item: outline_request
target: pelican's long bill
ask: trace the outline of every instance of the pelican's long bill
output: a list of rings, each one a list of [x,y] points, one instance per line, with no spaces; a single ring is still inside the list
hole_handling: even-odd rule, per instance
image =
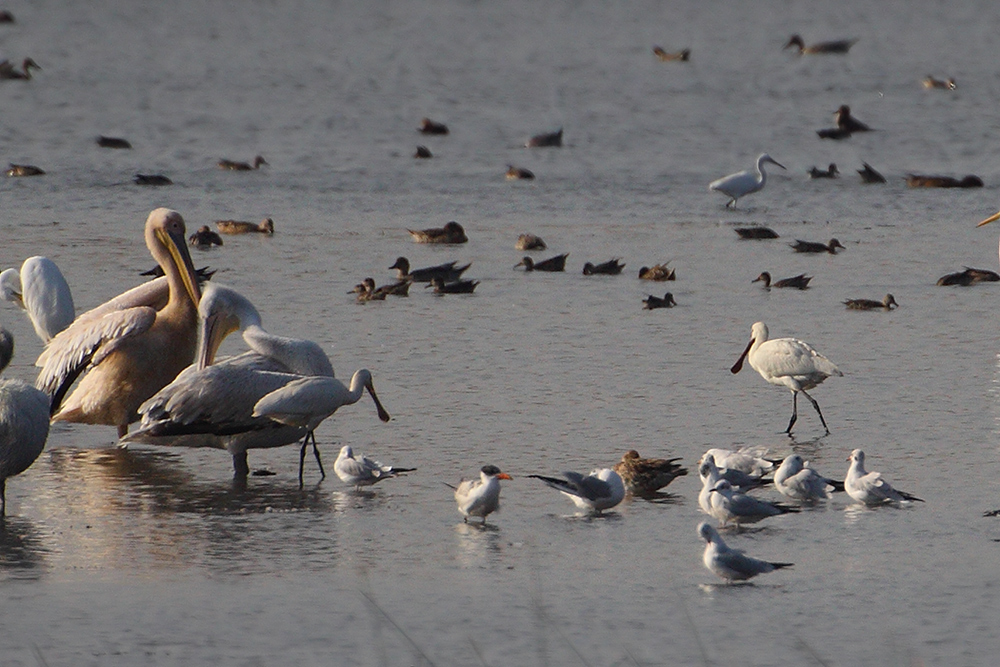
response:
[[[977,224],[977,227],[979,227],[998,220],[1000,217],[1000,211]]]
[[[194,266],[187,248],[187,241],[184,235],[184,229],[177,233],[158,228],[153,232],[170,254],[178,268],[183,285],[195,307],[200,303],[201,292],[197,282],[196,273]]]
[[[736,374],[742,369],[743,363],[754,343],[755,339],[752,338],[745,349],[740,356],[735,364],[731,368],[731,373]]]

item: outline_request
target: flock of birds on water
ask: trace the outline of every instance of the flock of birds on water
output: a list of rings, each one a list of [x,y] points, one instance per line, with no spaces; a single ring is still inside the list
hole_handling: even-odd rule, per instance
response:
[[[188,236],[181,214],[161,207],[148,214],[144,239],[161,275],[77,317],[68,283],[52,260],[38,255],[0,274],[0,296],[24,309],[45,346],[36,363],[40,370],[34,386],[17,379],[0,379],[0,518],[5,512],[5,481],[27,470],[43,451],[51,422],[61,421],[116,426],[121,447],[130,443],[223,449],[231,454],[235,478],[249,476],[247,450],[299,444],[299,482],[310,443],[323,479],[325,473],[314,434],[317,427],[339,409],[369,394],[383,423],[391,419],[375,392],[371,371],[358,369],[347,384],[335,378],[332,363],[317,343],[268,333],[251,301],[231,288],[208,281],[212,273],[195,269],[187,248],[223,245],[222,235],[275,234],[274,222],[216,221],[216,230],[203,226]],[[864,451],[853,449],[843,482],[820,474],[796,452],[778,461],[753,448],[736,451],[715,448],[699,459],[699,507],[726,529],[798,512],[801,506],[827,501],[838,491],[867,506],[923,502],[920,498],[893,487],[880,473],[866,471]],[[559,476],[529,475],[568,497],[582,513],[598,514],[616,507],[629,494],[644,498],[662,497],[664,487],[688,472],[676,459],[645,458],[632,449],[611,467],[600,467],[587,474],[568,471]],[[810,402],[827,434],[829,429],[818,402],[809,392],[842,371],[810,344],[794,338],[771,338],[766,324],[753,323],[749,343],[730,370],[736,374],[746,361],[766,382],[790,390],[794,405],[785,433],[790,435],[796,422],[799,393]],[[416,269],[401,255],[388,269],[397,271],[397,281],[381,286],[367,277],[350,292],[360,303],[407,295],[412,282],[427,283],[437,294],[472,293],[480,282],[461,278],[471,264],[448,263]],[[702,563],[726,582],[743,581],[793,564],[754,558],[728,546],[709,521],[696,528],[705,545]],[[480,468],[479,476],[450,487],[463,519],[478,518],[482,524],[500,507],[500,482],[512,477],[491,463]],[[416,470],[381,463],[344,445],[334,464],[334,471],[345,484],[360,489]],[[708,188],[728,196],[727,208],[766,186],[765,164],[786,168],[767,154],[761,154],[754,168],[717,179]],[[416,243],[462,244],[469,240],[462,225],[451,221],[442,227],[408,231]],[[841,140],[872,129],[852,116],[847,104],[835,111],[835,127],[816,131],[821,139]],[[808,45],[795,34],[785,46],[803,55],[848,53],[856,39]],[[913,187],[982,187],[982,179],[909,174],[906,182]],[[968,268],[940,278],[939,285],[967,285],[1000,279],[996,272]],[[527,271],[565,272],[568,252],[537,261],[527,254],[515,267]],[[0,79],[30,81],[39,64],[28,57],[18,66],[0,60]],[[812,278],[804,274],[776,280],[765,270],[755,280],[766,288],[807,289]],[[850,299],[843,302],[849,310],[889,310],[899,306],[891,293],[880,299]],[[845,247],[835,238],[825,243],[799,240],[790,246],[796,253],[833,254]],[[215,357],[224,338],[239,330],[248,350],[219,360]],[[626,264],[616,259],[583,265],[583,275],[619,275]],[[664,263],[639,269],[640,280],[675,281],[675,271]],[[562,146],[563,129],[530,137],[525,146],[533,148]],[[0,326],[0,373],[9,365],[15,348],[12,335]],[[259,154],[252,162],[220,160],[219,168],[252,172],[269,163]],[[773,240],[779,235],[764,226],[736,228],[740,239]],[[546,250],[547,244],[535,234],[521,234],[514,247],[525,252]],[[654,46],[654,55],[664,62],[686,62],[692,57],[689,48],[674,53]],[[5,174],[12,177],[45,175],[39,166],[12,164]],[[448,135],[447,125],[425,118],[417,130],[426,135]],[[173,182],[162,174],[136,174],[135,184],[161,186]],[[643,302],[646,309],[668,308],[676,303],[668,291],[662,298],[651,295]],[[132,145],[124,138],[99,136],[96,143],[103,148],[128,149]],[[859,172],[864,183],[885,183],[885,178],[866,162]],[[529,170],[509,164],[506,177],[515,181],[535,178]],[[929,89],[955,90],[955,81],[926,78],[922,84]],[[832,163],[827,169],[811,168],[810,178],[837,178],[840,170]],[[772,502],[751,494],[765,487],[777,491],[786,502]],[[430,148],[420,145],[414,157],[432,158]],[[1000,211],[978,224],[1000,220]],[[14,21],[8,13],[0,13],[0,22]]]

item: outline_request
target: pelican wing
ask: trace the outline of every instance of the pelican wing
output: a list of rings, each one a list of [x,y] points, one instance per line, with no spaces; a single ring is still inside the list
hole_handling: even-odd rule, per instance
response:
[[[35,385],[51,397],[54,414],[66,393],[78,377],[90,367],[97,364],[129,338],[147,331],[155,321],[156,310],[146,307],[136,307],[106,313],[101,317],[91,319],[83,323],[73,325],[52,339],[35,365],[45,360]]]
[[[260,354],[271,358],[282,364],[289,373],[312,376],[334,376],[334,370],[328,356],[319,345],[312,341],[278,336],[266,332],[258,327],[251,327],[243,332],[243,339],[251,349]]]
[[[124,440],[149,442],[148,436],[179,435],[197,433],[210,433],[216,435],[230,435],[255,430],[274,428],[274,421],[253,415],[254,406],[260,398],[295,380],[298,376],[285,373],[262,371],[241,363],[247,358],[240,354],[235,363],[224,362],[200,370],[194,365],[188,367],[171,383],[139,407],[142,420],[139,431]]]
[[[167,277],[161,277],[142,284],[125,292],[97,307],[83,313],[45,348],[34,364],[39,367],[45,367],[48,363],[50,356],[61,354],[62,341],[57,344],[57,339],[86,338],[89,334],[83,332],[90,331],[95,322],[99,322],[110,313],[144,307],[156,311],[162,309],[166,304],[169,294]]]

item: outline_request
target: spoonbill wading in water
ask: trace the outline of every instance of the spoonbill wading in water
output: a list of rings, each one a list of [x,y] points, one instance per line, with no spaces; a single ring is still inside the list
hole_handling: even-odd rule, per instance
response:
[[[800,392],[811,402],[828,434],[829,430],[818,404],[807,392],[822,383],[827,377],[844,375],[835,365],[806,342],[792,338],[769,339],[768,327],[762,322],[756,322],[752,327],[751,340],[730,371],[735,374],[741,370],[744,359],[769,383],[786,387],[793,393],[793,412],[785,433],[790,435],[797,418],[797,396]]]
[[[771,163],[785,170],[783,165],[776,161],[767,154],[761,154],[757,159],[755,169],[738,172],[718,179],[709,184],[709,190],[719,191],[730,197],[730,201],[725,206],[735,208],[737,200],[741,197],[763,189],[766,183],[767,175],[763,168],[763,163]]]

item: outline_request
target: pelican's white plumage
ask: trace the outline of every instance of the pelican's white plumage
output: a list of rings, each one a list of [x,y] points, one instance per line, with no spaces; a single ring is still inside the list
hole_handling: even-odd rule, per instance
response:
[[[151,254],[164,271],[168,290],[167,302],[160,307],[135,300],[139,294],[151,298],[152,290],[144,286],[128,292],[100,307],[82,315],[51,341],[36,363],[42,368],[35,385],[52,397],[52,420],[115,425],[121,438],[127,431],[128,424],[138,419],[138,406],[175,378],[193,360],[197,341],[197,306],[201,294],[188,251],[183,217],[175,211],[159,207],[150,213],[145,224],[145,242]],[[81,374],[81,380],[71,395],[63,398]]]
[[[854,500],[867,505],[877,505],[889,502],[916,501],[924,502],[911,494],[893,488],[889,482],[882,478],[881,473],[875,472],[867,472],[864,467],[865,453],[859,449],[854,449],[848,459],[850,466],[844,481],[845,490]]]
[[[806,342],[792,338],[769,339],[768,327],[762,322],[755,322],[752,327],[751,340],[730,371],[735,374],[741,370],[744,358],[769,383],[787,388],[793,393],[793,412],[785,433],[790,434],[797,417],[797,394],[802,393],[812,403],[827,433],[830,433],[817,401],[806,392],[820,384],[828,377],[844,375],[835,365]]]
[[[0,379],[0,518],[5,514],[5,486],[7,478],[20,474],[34,462],[43,450],[49,430],[49,401],[47,395],[23,381],[15,379]],[[5,369],[13,355],[13,337],[5,330],[0,327],[0,373]]]
[[[710,497],[710,514],[720,521],[720,525],[754,523],[773,516],[798,511],[798,509],[777,504],[758,499],[736,490],[728,480],[720,479],[711,490]]]
[[[361,454],[355,455],[351,446],[346,445],[341,448],[339,455],[334,464],[334,469],[339,478],[346,483],[354,486],[359,489],[363,486],[369,486],[386,479],[417,470],[413,468],[399,468],[381,463]]]
[[[332,365],[320,346],[311,341],[276,336],[263,329],[260,314],[248,299],[229,287],[213,283],[205,287],[199,307],[200,330],[196,364],[189,366],[173,381],[140,407],[142,421],[138,430],[123,439],[124,444],[131,442],[173,446],[225,448],[232,456],[236,476],[246,476],[249,472],[246,450],[283,446],[305,438],[309,434],[306,428],[279,424],[266,417],[253,417],[253,408],[261,398],[293,381],[309,375],[334,376]],[[215,362],[215,356],[224,337],[240,329],[250,351]]]
[[[19,272],[13,268],[0,272],[0,297],[16,304],[26,311],[39,338],[46,344],[75,320],[75,309],[70,288],[63,275],[55,263],[47,257],[35,256],[27,259],[23,262]]]
[[[705,521],[698,525],[698,532],[701,538],[707,543],[703,556],[703,562],[706,568],[729,582],[747,580],[759,574],[770,572],[780,568],[791,567],[792,563],[769,562],[747,556],[742,551],[729,548],[715,529]]]
[[[793,499],[803,501],[810,501],[830,498],[835,485],[806,464],[800,455],[792,454],[785,458],[774,475],[774,486],[781,494]]]
[[[620,475],[610,468],[594,469],[586,476],[572,471],[562,472],[565,479],[561,479],[537,475],[527,475],[541,480],[551,487],[558,490],[571,499],[578,508],[596,513],[612,508],[620,503],[625,498],[625,487]]]
[[[485,525],[487,516],[499,509],[500,479],[511,480],[510,476],[502,472],[496,465],[484,465],[480,471],[480,478],[476,480],[462,480],[455,489],[454,496],[456,500],[459,512],[463,514],[465,523],[469,517],[481,517],[483,525]]]
[[[767,174],[763,167],[764,163],[770,163],[784,169],[786,168],[765,153],[760,155],[757,159],[755,169],[738,172],[718,179],[709,184],[709,190],[718,191],[730,197],[730,201],[725,206],[735,208],[738,198],[762,190],[766,184]]]

